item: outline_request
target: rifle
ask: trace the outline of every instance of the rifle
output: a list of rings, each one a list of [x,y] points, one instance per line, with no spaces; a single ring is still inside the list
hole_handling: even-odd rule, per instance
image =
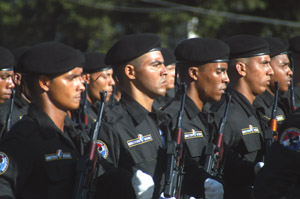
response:
[[[105,100],[107,95],[107,91],[102,91],[104,92],[100,92],[101,99],[101,103],[99,112],[97,118],[97,120],[94,127],[92,137],[90,144],[89,153],[82,156],[79,160],[76,168],[77,174],[75,186],[72,199],[93,199],[95,191],[97,174],[98,172],[98,166],[99,164],[97,160],[98,159],[97,152],[97,140],[102,121],[102,116],[103,116]]]
[[[224,140],[223,139],[224,130],[227,118],[229,108],[231,101],[232,96],[228,93],[226,95],[226,105],[223,117],[221,121],[218,134],[217,142],[215,145],[213,142],[213,138],[211,141],[208,145],[206,149],[206,158],[204,168],[204,170],[208,173],[213,176],[222,177],[223,169],[222,165],[224,148],[223,147]]]
[[[279,90],[279,85],[278,81],[276,81],[274,82],[275,86],[274,95],[274,100],[271,117],[269,125],[270,128],[267,129],[265,133],[265,137],[266,151],[266,155],[270,153],[269,152],[271,146],[275,139],[276,142],[278,136],[277,127],[277,117],[276,119],[277,109],[278,100]]]
[[[291,105],[290,110],[292,114],[296,109],[295,100],[294,86],[293,77],[293,76],[292,76],[290,84],[290,101]],[[290,53],[289,57],[290,61],[290,64],[292,72],[294,72],[294,68],[293,59]]]
[[[182,140],[181,132],[182,128],[182,120],[184,113],[184,107],[186,96],[186,84],[182,82],[181,87],[181,93],[182,91],[180,109],[178,113],[177,122],[175,130],[175,139],[170,140],[168,141],[167,150],[167,161],[166,180],[164,190],[164,196],[167,197],[172,197],[176,196],[176,199],[180,198],[181,193],[181,187],[183,178],[184,170],[184,160],[183,153],[184,155]]]
[[[10,101],[10,107],[7,119],[7,121],[6,131],[7,133],[10,129],[12,125],[12,121],[13,109],[14,105],[15,93],[15,89],[12,89],[12,93]]]

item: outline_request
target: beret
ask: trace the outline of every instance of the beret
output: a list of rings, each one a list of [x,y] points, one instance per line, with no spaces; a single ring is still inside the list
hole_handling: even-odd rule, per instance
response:
[[[223,41],[228,44],[230,48],[230,59],[241,58],[253,57],[258,56],[265,55],[269,54],[269,47],[267,42],[262,38],[256,36],[250,35],[235,35]]]
[[[167,66],[173,64],[177,63],[176,62],[176,57],[174,55],[173,51],[171,49],[167,48],[162,48],[161,51],[162,55],[164,59],[164,65]]]
[[[228,61],[229,53],[229,47],[225,43],[221,41],[216,39],[202,38],[191,38],[193,39],[188,39],[183,41],[176,46],[175,51],[174,53],[178,62],[182,62],[184,63],[202,65],[207,63],[222,62],[226,62]]]
[[[104,53],[92,52],[86,52],[85,54],[84,52],[85,61],[84,68],[83,66],[83,71],[86,73],[92,73],[109,69],[112,67],[106,65],[104,62],[105,55]]]
[[[19,67],[20,65],[18,63],[19,60],[22,55],[29,49],[31,48],[28,46],[22,46],[17,48],[16,48],[12,50],[12,52],[14,56],[14,60],[15,64],[14,69],[15,72],[21,72],[21,68]]]
[[[0,46],[0,70],[13,70],[14,64],[14,57],[12,53],[7,48]]]
[[[294,37],[290,39],[289,40],[289,50],[296,53],[300,53],[300,36],[295,36],[297,37]]]
[[[130,61],[146,53],[151,51],[160,50],[161,41],[160,37],[152,33],[138,33],[140,34],[136,34],[128,35],[123,37],[112,46],[107,53],[105,57],[105,64],[109,65],[116,66],[128,63]]]
[[[85,61],[84,56],[82,52],[62,43],[54,42],[45,42],[36,45],[32,47],[23,54],[19,60],[19,64],[22,69],[22,73],[29,73],[49,75],[61,74],[69,71],[76,67],[82,67]]]
[[[289,46],[288,42],[280,39],[278,38],[270,37],[268,37],[264,39],[268,42],[270,54],[270,57],[273,57],[280,54],[288,54]]]

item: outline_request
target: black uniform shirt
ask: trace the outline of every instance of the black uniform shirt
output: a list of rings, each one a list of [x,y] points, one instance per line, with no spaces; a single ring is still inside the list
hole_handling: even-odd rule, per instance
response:
[[[204,181],[209,177],[214,178],[207,173],[203,169],[205,162],[205,153],[208,142],[213,138],[216,131],[216,126],[211,115],[205,112],[201,112],[192,100],[192,99],[187,96],[186,101],[184,108],[184,113],[182,121],[182,129],[185,146],[188,151],[185,158],[185,173],[183,185],[184,191],[186,194],[198,197],[204,197]],[[172,120],[172,126],[173,132],[176,127],[179,108],[181,102],[175,99],[170,105],[166,107],[163,111],[167,113],[171,116]]]
[[[51,198],[55,199],[62,198],[62,199],[71,198],[75,179],[75,164],[81,152],[83,154],[83,143],[87,141],[80,132],[76,130],[71,121],[66,116],[65,125],[65,132],[61,132],[55,125],[48,115],[39,109],[34,105],[30,105],[28,115],[24,116],[22,120],[15,125],[3,139],[0,144],[0,154],[1,158],[0,169],[0,198],[26,198],[30,199]]]
[[[122,93],[122,97],[119,104],[105,114],[104,119],[99,136],[100,140],[99,141],[102,146],[102,156],[110,163],[116,167],[125,169],[133,173],[139,169],[152,176],[155,184],[154,198],[157,198],[162,190],[164,183],[165,157],[165,142],[168,138],[166,118],[164,114],[159,112],[149,112],[126,93]],[[163,142],[160,132],[164,135]]]
[[[28,101],[27,101],[22,97],[20,95],[16,95],[14,102],[12,115],[11,126],[13,125],[23,117],[27,113],[29,105]],[[6,130],[7,124],[7,120],[10,109],[10,101],[12,100],[6,100],[5,103],[1,104],[0,107],[1,111],[0,112],[0,133],[3,137],[3,132],[7,131]]]
[[[227,121],[225,126],[224,135],[224,141],[226,145],[232,149],[237,152],[244,158],[249,161],[253,162],[262,160],[258,156],[259,152],[262,148],[263,141],[262,143],[263,134],[259,119],[256,115],[255,107],[251,105],[249,101],[243,95],[237,91],[232,89],[228,89],[228,91],[232,96],[232,98],[229,110]],[[223,116],[224,111],[225,107],[225,100],[221,100],[221,104],[217,103],[212,106],[210,110],[215,111],[215,115],[216,121],[220,121]]]
[[[274,101],[274,97],[270,92],[266,90],[264,93],[256,97],[253,104],[257,109],[259,111],[263,114],[265,119],[268,121],[271,119],[273,108]],[[285,114],[283,110],[280,106],[280,102],[278,101],[277,111],[276,116],[278,126],[286,119]]]

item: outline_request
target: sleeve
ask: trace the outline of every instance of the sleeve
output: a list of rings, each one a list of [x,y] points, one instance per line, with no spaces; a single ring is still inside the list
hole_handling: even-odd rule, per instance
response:
[[[0,198],[15,198],[16,194],[21,191],[29,176],[32,166],[32,158],[31,154],[28,150],[28,147],[24,146],[27,144],[20,143],[17,139],[11,139],[1,143],[0,148]]]

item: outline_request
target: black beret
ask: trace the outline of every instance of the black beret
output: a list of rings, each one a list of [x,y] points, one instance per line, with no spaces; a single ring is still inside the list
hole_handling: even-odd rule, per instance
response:
[[[178,44],[176,48],[174,53],[178,62],[184,62],[182,63],[201,65],[208,63],[221,62],[226,62],[228,61],[229,51],[229,47],[225,43],[221,41],[216,39],[202,38],[193,38],[191,39],[185,40]]]
[[[84,52],[85,59],[85,63],[83,69],[84,72],[87,73],[92,73],[109,69],[112,67],[106,65],[104,62],[105,55],[104,53],[92,52],[86,52],[85,54]]]
[[[0,70],[13,70],[14,64],[14,57],[12,53],[7,48],[3,47],[0,46]]]
[[[298,53],[300,54],[300,36],[295,36],[297,37],[294,37],[290,39],[289,40],[289,50],[293,52]]]
[[[116,66],[128,63],[130,61],[146,53],[151,51],[160,50],[161,41],[160,37],[154,34],[150,33],[139,33],[141,34],[136,34],[128,35],[123,37],[110,48],[105,57],[105,64],[109,65]]]
[[[278,38],[271,37],[268,37],[264,39],[268,42],[270,53],[270,57],[273,57],[280,54],[288,54],[289,46],[288,42],[280,39]]]
[[[30,49],[30,47],[28,46],[22,46],[17,48],[16,48],[12,50],[12,52],[14,56],[14,60],[15,64],[14,69],[15,72],[21,72],[21,69],[19,64],[18,63],[18,62],[20,58],[26,51]]]
[[[167,66],[173,64],[177,63],[176,62],[176,58],[173,51],[171,49],[167,48],[162,48],[161,52],[164,59],[164,65]]]
[[[20,67],[22,68],[22,72],[27,73],[41,74],[50,75],[61,74],[69,71],[76,67],[82,67],[85,61],[84,56],[82,52],[64,44],[56,42],[44,42],[46,43],[41,43],[32,47],[24,53],[21,57],[19,61]]]
[[[269,54],[269,47],[267,42],[262,38],[256,36],[250,35],[235,35],[223,41],[228,44],[230,48],[230,59],[241,58],[253,57],[258,56],[265,55]]]

